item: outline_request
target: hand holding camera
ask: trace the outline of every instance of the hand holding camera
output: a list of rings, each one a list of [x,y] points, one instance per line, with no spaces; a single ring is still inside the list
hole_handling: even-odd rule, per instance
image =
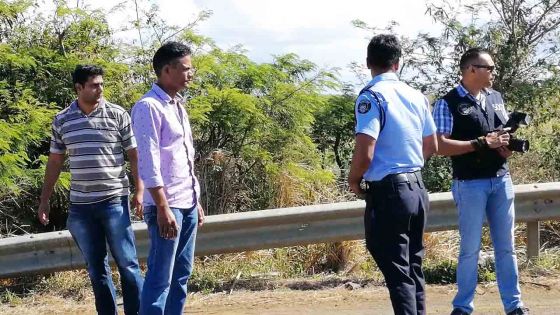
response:
[[[487,144],[490,149],[495,149],[504,146],[508,146],[509,144],[510,138],[510,134],[505,130],[500,130],[502,131],[492,132],[486,135],[485,140]]]
[[[519,112],[513,112],[502,130],[507,132],[510,136],[509,143],[507,147],[509,150],[523,153],[529,151],[529,141],[524,139],[514,138],[513,133],[521,126],[527,126],[531,122],[531,118],[528,114]]]
[[[507,157],[511,156],[511,152],[505,152],[499,149],[503,147],[507,148],[507,151],[514,151],[523,153],[529,151],[529,141],[524,139],[514,138],[513,133],[521,126],[525,126],[529,124],[531,120],[530,116],[524,113],[518,112],[513,112],[504,127],[489,133],[485,136],[478,137],[477,139],[471,140],[471,144],[476,151],[479,151],[489,149],[495,149],[499,151],[502,156]]]

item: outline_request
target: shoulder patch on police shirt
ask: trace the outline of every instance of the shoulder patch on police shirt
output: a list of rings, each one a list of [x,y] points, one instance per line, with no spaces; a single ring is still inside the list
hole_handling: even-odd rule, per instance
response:
[[[358,104],[357,109],[360,114],[364,114],[368,112],[371,108],[371,103],[370,101],[366,99],[362,99]]]
[[[475,109],[474,105],[470,103],[460,103],[457,108],[458,112],[462,115],[468,115],[472,113]]]

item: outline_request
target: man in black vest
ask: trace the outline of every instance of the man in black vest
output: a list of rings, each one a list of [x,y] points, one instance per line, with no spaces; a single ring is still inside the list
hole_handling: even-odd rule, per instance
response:
[[[521,300],[516,257],[514,249],[514,191],[506,160],[512,153],[507,148],[509,137],[508,132],[495,132],[506,123],[508,116],[501,94],[491,89],[493,77],[494,63],[488,52],[478,48],[469,49],[461,58],[460,65],[462,79],[460,84],[436,102],[433,113],[437,128],[439,155],[451,156],[453,172],[452,193],[459,212],[460,251],[457,272],[458,292],[454,299],[452,315],[471,314],[474,307],[473,301],[477,282],[477,271],[482,229],[485,215],[489,223],[491,236],[495,251],[495,260],[498,285],[505,311],[508,315],[529,314]]]

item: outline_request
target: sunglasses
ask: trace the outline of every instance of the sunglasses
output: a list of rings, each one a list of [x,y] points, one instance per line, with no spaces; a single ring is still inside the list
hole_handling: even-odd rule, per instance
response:
[[[487,65],[483,65],[473,64],[472,66],[476,68],[483,68],[488,70],[489,71],[494,71],[495,67],[496,66]]]

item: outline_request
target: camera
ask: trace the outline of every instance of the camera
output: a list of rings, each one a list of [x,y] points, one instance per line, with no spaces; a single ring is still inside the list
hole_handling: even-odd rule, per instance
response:
[[[508,147],[509,150],[523,153],[528,151],[530,146],[528,140],[516,138],[512,134],[521,126],[526,126],[531,122],[531,118],[528,114],[519,112],[511,112],[509,119],[504,126],[503,130],[508,132],[511,136]]]

